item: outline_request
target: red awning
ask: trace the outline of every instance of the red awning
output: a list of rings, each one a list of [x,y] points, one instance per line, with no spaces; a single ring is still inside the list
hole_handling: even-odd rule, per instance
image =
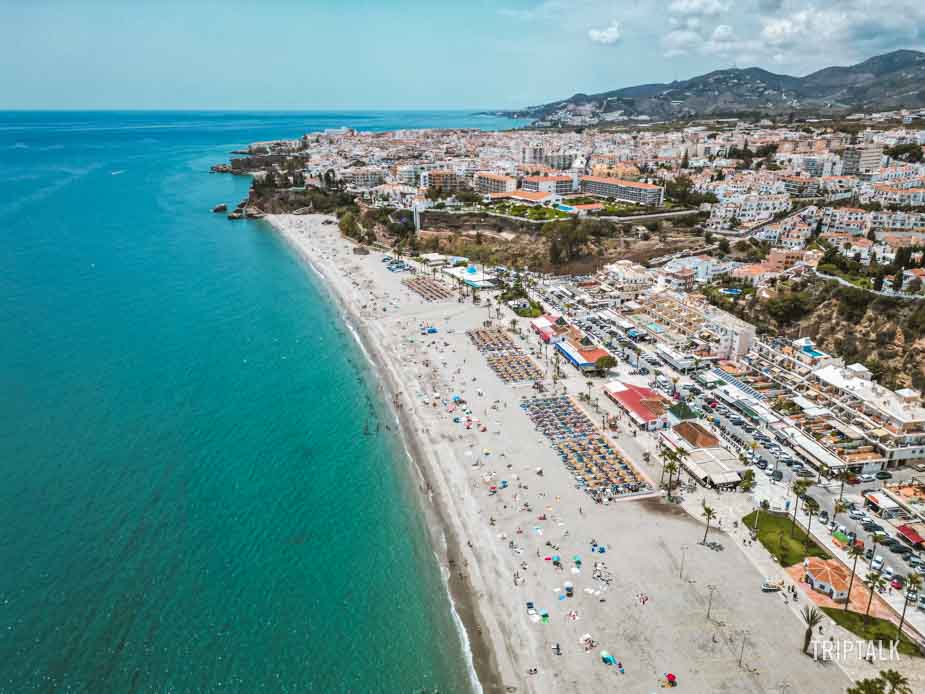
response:
[[[916,545],[923,543],[925,540],[915,529],[907,525],[902,525],[898,527],[899,533],[903,535],[911,544]]]

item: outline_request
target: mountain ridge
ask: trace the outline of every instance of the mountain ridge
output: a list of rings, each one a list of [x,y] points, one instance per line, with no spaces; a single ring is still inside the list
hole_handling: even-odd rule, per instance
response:
[[[666,119],[749,112],[776,115],[792,112],[848,113],[854,111],[925,107],[925,52],[908,49],[898,50],[871,57],[854,65],[826,67],[802,77],[774,73],[759,67],[719,69],[687,79],[664,83],[646,83],[593,94],[578,92],[567,98],[515,111],[498,112],[504,115],[550,122],[579,118],[602,120],[615,120],[639,118]]]

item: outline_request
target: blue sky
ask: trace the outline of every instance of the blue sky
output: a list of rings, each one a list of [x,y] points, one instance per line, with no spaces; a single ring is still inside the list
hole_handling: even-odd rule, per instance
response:
[[[591,93],[646,82],[678,80],[718,68],[757,65],[774,71],[801,74],[832,64],[848,64],[887,50],[925,47],[925,0],[609,0],[431,0],[427,1],[213,0],[0,0],[0,108],[322,109],[327,108],[509,108],[553,100],[579,91]]]

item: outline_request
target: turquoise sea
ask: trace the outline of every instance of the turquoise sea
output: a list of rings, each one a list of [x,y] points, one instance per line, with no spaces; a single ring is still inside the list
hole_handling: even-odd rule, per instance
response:
[[[211,164],[227,160],[229,151],[246,143],[345,125],[366,129],[445,126],[510,127],[510,122],[463,113],[14,113],[0,113],[0,692],[418,692],[465,692],[471,689],[464,649],[414,495],[408,461],[393,435],[363,436],[366,422],[392,422],[377,394],[376,377],[317,280],[278,237],[260,222],[230,222],[209,208],[245,197],[248,180],[207,173]]]

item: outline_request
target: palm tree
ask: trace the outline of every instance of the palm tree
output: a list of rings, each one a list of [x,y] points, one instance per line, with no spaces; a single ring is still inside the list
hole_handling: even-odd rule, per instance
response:
[[[854,686],[846,690],[846,694],[886,694],[885,683],[880,677],[872,679],[865,679],[857,681]]]
[[[833,509],[832,521],[834,522],[839,514],[846,512],[848,508],[846,503],[837,499],[834,504]]]
[[[703,501],[703,506],[702,515],[706,520],[706,527],[704,536],[701,544],[706,544],[707,537],[710,527],[712,520],[716,517],[716,513],[713,508],[709,506]]]
[[[804,508],[808,513],[809,516],[807,526],[807,530],[804,542],[804,550],[808,549],[808,545],[811,535],[811,525],[813,517],[819,510],[819,504],[815,499],[807,498],[804,502]]]
[[[747,492],[753,489],[756,483],[754,470],[749,468],[743,472],[739,488],[743,491]]]
[[[913,690],[909,684],[908,678],[904,675],[892,669],[879,672],[879,678],[884,684],[890,688],[886,690],[885,694],[913,694]]]
[[[847,611],[850,601],[850,597],[854,579],[855,577],[856,566],[859,558],[863,555],[863,550],[857,543],[852,543],[849,547],[848,552],[849,556],[853,558],[853,562],[851,574],[849,581],[847,596],[843,610]]]
[[[667,489],[668,493],[668,500],[671,501],[672,499],[672,482],[674,473],[679,471],[679,467],[677,463],[672,458],[665,465],[665,469],[668,473],[668,485]]]
[[[791,537],[794,537],[795,533],[796,522],[795,521],[797,512],[801,498],[809,487],[809,482],[805,480],[797,480],[792,485],[792,489],[795,495],[794,511],[793,512],[791,526]]]
[[[591,389],[593,386],[593,381],[589,380],[585,382],[588,390],[587,393],[588,400],[590,403],[591,395]]]
[[[658,454],[662,459],[662,472],[660,480],[660,486],[664,484],[664,479],[666,468],[666,464],[670,461],[674,460],[674,452],[663,445],[659,444]]]
[[[851,477],[852,473],[846,468],[842,468],[838,473],[836,478],[840,480],[840,490],[838,500],[840,502],[842,502],[844,494],[844,489],[846,481]]]
[[[675,451],[675,459],[679,466],[678,475],[678,480],[680,483],[680,476],[681,468],[683,468],[684,462],[689,456],[689,451],[682,448],[680,448]]]
[[[868,603],[865,613],[865,622],[869,623],[869,614],[872,602],[875,592],[878,592],[884,588],[886,584],[885,580],[880,573],[874,572],[868,572],[864,581],[870,592]]]
[[[810,644],[814,630],[823,620],[823,614],[814,607],[805,606],[802,611],[801,614],[806,624],[806,628],[804,633],[803,654],[808,654]]]
[[[918,591],[922,585],[923,581],[922,577],[916,573],[911,573],[906,580],[906,591],[904,595],[903,608],[897,632],[897,640],[901,640],[902,630],[906,612],[909,602],[916,599]]]

